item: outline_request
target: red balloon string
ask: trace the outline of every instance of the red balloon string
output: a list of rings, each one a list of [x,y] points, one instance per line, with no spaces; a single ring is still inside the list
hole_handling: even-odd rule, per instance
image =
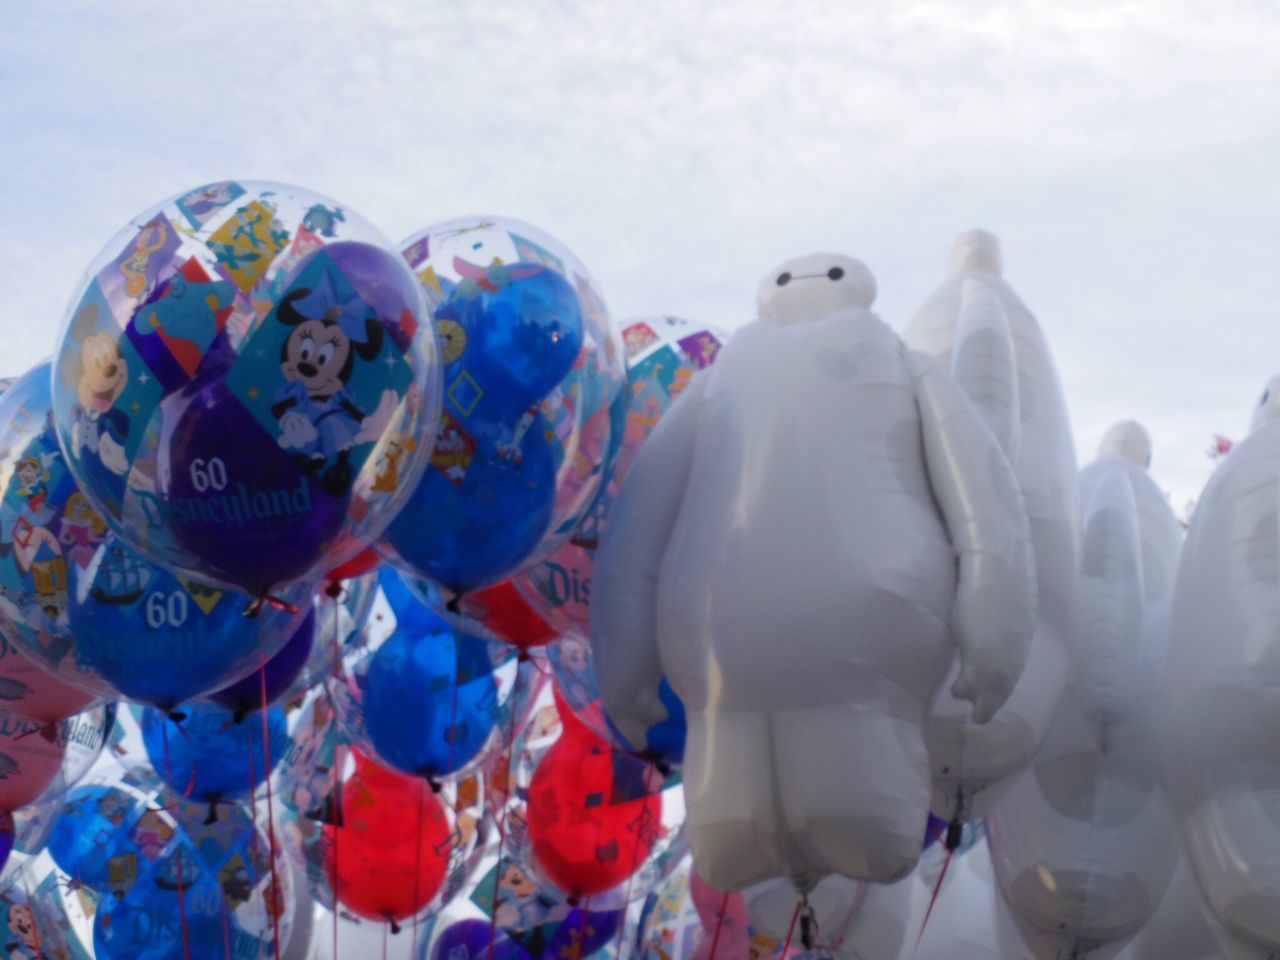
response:
[[[390,923],[386,923],[383,928],[382,949],[382,956],[383,960],[387,960],[388,954],[388,932]]]
[[[720,940],[728,903],[729,893],[722,893],[722,898],[718,913],[716,925],[711,946],[708,960],[715,960]]]
[[[255,828],[252,832],[251,839],[251,851],[255,862],[259,861],[259,850],[257,824],[257,804],[256,791],[257,787],[256,778],[256,770],[251,751],[246,751],[248,764],[250,789],[249,794],[249,805]]]
[[[955,854],[955,850],[947,850],[947,859],[942,861],[942,869],[938,876],[938,882],[933,884],[933,892],[929,899],[928,909],[924,911],[924,919],[920,921],[920,932],[915,934],[915,945],[911,950],[911,956],[915,956],[920,949],[920,941],[924,940],[924,928],[929,926],[929,917],[933,912],[933,906],[938,900],[938,893],[942,893],[942,883],[947,877],[947,869],[951,864],[951,857]]]
[[[498,821],[497,865],[495,869],[492,894],[492,907],[493,913],[491,917],[488,948],[488,960],[493,960],[496,934],[496,914],[499,891],[499,883],[502,871],[502,860],[506,831],[506,820],[509,813],[508,805],[511,797],[513,776],[512,769],[515,762],[515,750],[514,746],[516,719],[516,704],[513,696],[508,703],[509,720],[507,742],[507,774],[505,784],[504,810]]]
[[[414,904],[418,903],[420,894],[422,837],[423,833],[423,810],[425,803],[426,791],[419,791],[418,802],[415,853],[414,896]],[[414,913],[412,924],[412,946],[411,955],[417,957],[418,920],[421,910]]]
[[[265,666],[259,669],[261,700],[261,720],[264,756],[264,775],[267,787],[269,860],[271,877],[271,901],[268,907],[273,922],[275,960],[280,960],[281,952],[279,920],[282,893],[279,886],[276,865],[277,848],[274,827],[273,790],[271,780],[271,771],[272,767],[269,738],[268,701]]]
[[[792,917],[780,955],[784,958],[791,948],[792,941],[798,919],[799,919],[803,906],[803,900],[798,900]]]
[[[626,912],[631,900],[631,896],[635,877],[640,870],[636,869],[629,875],[625,890],[623,902],[623,916],[620,924],[615,954],[615,960],[620,960],[626,931]],[[637,825],[636,832],[636,843],[631,860],[632,863],[638,863],[640,850],[644,834],[643,826]]]
[[[340,956],[338,952],[338,914],[339,906],[337,898],[338,882],[338,860],[341,817],[340,776],[338,752],[338,736],[335,707],[326,687],[325,695],[329,702],[330,715],[329,719],[332,742],[331,796],[335,822],[335,828],[332,832],[332,854],[331,889],[334,898],[332,920],[332,956],[336,958]],[[335,674],[340,670],[342,643],[338,594],[332,594],[334,608],[333,613],[334,630],[332,640],[334,651],[334,669]]]
[[[183,862],[179,858],[177,873],[177,890],[179,903],[180,925],[183,947],[183,954],[184,960],[190,960],[190,948],[187,918],[185,909],[184,872]],[[166,723],[163,727],[163,746],[166,782],[172,783],[172,774],[170,756],[168,730],[170,726]]]
[[[583,946],[586,941],[590,908],[591,896],[588,895],[583,902],[582,911],[582,918],[579,927],[579,935],[577,941],[573,946],[573,952],[569,955],[571,960],[582,960],[583,956]],[[623,911],[625,924],[625,905]]]
[[[231,960],[231,954],[228,905],[224,897],[221,904],[222,927],[224,946],[224,960]]]

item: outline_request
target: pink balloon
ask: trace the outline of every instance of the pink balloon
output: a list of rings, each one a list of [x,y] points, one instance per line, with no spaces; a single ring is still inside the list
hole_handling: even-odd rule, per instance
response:
[[[42,723],[56,722],[86,710],[96,700],[93,695],[71,686],[40,668],[35,662],[6,643],[4,652],[0,652],[0,709],[20,719]]]
[[[29,803],[40,795],[57,774],[63,761],[64,747],[60,742],[57,728],[53,724],[24,721],[6,714],[0,714],[0,812],[9,813]]]

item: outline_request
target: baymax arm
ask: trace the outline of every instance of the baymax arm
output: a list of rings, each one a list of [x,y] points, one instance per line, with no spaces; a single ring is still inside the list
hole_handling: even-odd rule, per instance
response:
[[[664,673],[659,654],[657,631],[657,597],[660,569],[667,545],[679,515],[696,448],[698,416],[708,374],[699,373],[646,440],[628,474],[622,490],[609,515],[602,541],[596,555],[591,616],[591,643],[603,707],[634,747],[644,749],[649,728],[668,719],[658,693]]]
[[[950,625],[961,656],[961,672],[951,691],[954,697],[974,703],[974,722],[986,723],[1007,700],[1023,670],[1036,621],[1037,597],[1036,570],[1025,510],[1013,471],[992,434],[954,379],[934,359],[904,348],[904,359],[913,376],[922,424],[924,448],[932,489],[941,509],[958,562],[958,579]]]

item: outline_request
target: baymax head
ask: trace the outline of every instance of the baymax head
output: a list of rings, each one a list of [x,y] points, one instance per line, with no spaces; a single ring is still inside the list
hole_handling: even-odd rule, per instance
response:
[[[998,238],[993,234],[983,229],[976,229],[960,234],[954,242],[950,255],[947,274],[952,275],[964,272],[982,272],[1001,275],[1003,270],[1003,257]]]
[[[865,310],[873,304],[876,294],[876,282],[868,268],[859,260],[839,254],[816,253],[787,261],[770,271],[762,280],[758,289],[757,304],[759,318],[779,324],[791,324],[816,322],[838,312],[853,309]]]
[[[282,323],[293,328],[281,351],[281,370],[287,380],[300,382],[312,397],[321,398],[331,396],[343,388],[350,379],[356,355],[366,361],[374,359],[381,350],[383,330],[364,303],[357,297],[340,304],[335,302],[331,289],[312,290],[301,288],[288,294],[279,305],[277,316]]]
[[[1251,420],[1251,432],[1268,423],[1280,420],[1280,375],[1269,380],[1256,405]]]
[[[73,323],[74,336],[80,347],[77,381],[77,397],[84,410],[102,413],[110,409],[123,392],[128,381],[128,367],[115,338],[108,332],[91,330],[99,312],[96,305],[90,304],[81,309]]]
[[[1098,458],[1112,457],[1124,460],[1144,468],[1150,467],[1152,452],[1152,443],[1150,435],[1142,424],[1134,420],[1121,420],[1108,429],[1098,448]]]

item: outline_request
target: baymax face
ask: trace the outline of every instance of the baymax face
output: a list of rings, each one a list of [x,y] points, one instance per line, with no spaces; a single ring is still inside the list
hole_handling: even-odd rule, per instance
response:
[[[854,258],[837,254],[817,253],[793,259],[782,264],[765,276],[758,289],[757,304],[760,318],[779,324],[792,324],[818,321],[836,312],[849,309],[868,309],[874,301],[877,287],[874,278],[866,266]]]
[[[128,369],[126,360],[121,354],[114,338],[106,332],[95,332],[84,338],[81,347],[82,372],[79,379],[77,393],[80,404],[87,410],[101,413],[110,409],[124,390],[128,380]]]
[[[351,353],[351,340],[335,325],[327,324],[320,320],[306,320],[294,329],[285,345],[281,368],[286,379],[301,382],[311,397],[330,396],[342,389],[349,372]]]

